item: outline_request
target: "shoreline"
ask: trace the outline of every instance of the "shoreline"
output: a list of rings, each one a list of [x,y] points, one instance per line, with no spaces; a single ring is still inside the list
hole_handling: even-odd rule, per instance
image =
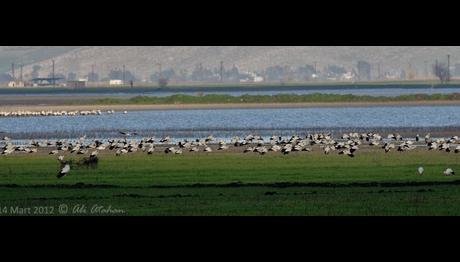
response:
[[[201,104],[115,104],[111,105],[105,104],[78,104],[74,105],[64,104],[59,105],[53,104],[50,105],[46,104],[25,105],[13,104],[0,104],[0,111],[46,111],[50,110],[54,111],[97,110],[114,110],[118,111],[122,110],[133,111],[160,110],[188,110],[211,109],[261,109],[294,108],[336,107],[368,107],[393,106],[460,106],[460,101],[439,100],[437,101],[398,101],[376,102],[316,102],[294,103],[245,103]]]

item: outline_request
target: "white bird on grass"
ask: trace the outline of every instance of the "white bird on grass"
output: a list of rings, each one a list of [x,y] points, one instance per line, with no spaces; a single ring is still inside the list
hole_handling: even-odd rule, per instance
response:
[[[57,176],[57,178],[61,178],[66,176],[70,171],[70,166],[71,165],[67,164],[60,170],[60,172]]]
[[[423,175],[424,173],[424,168],[421,164],[418,169],[418,171],[419,175]]]
[[[450,176],[455,175],[455,172],[450,168],[448,168],[442,173],[446,176]]]

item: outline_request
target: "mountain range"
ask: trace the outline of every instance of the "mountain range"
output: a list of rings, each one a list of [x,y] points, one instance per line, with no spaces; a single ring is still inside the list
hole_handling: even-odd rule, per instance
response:
[[[437,58],[440,62],[447,62],[447,54],[451,54],[451,64],[453,65],[460,61],[460,47],[444,46],[2,46],[0,50],[0,72],[9,72],[12,63],[24,65],[23,71],[25,79],[31,74],[33,66],[41,65],[40,76],[47,76],[51,71],[52,60],[55,60],[55,72],[66,75],[70,72],[76,73],[78,77],[84,77],[93,69],[101,76],[107,76],[111,69],[121,69],[123,65],[140,79],[149,79],[150,75],[159,70],[158,64],[161,63],[163,69],[185,70],[192,71],[198,64],[210,68],[217,68],[222,60],[225,68],[236,66],[242,71],[260,71],[270,66],[278,65],[285,66],[298,66],[317,63],[318,67],[322,68],[328,65],[338,65],[349,69],[355,68],[358,61],[363,60],[369,62],[374,66],[380,64],[381,70],[398,70],[410,66],[421,72],[429,69]]]

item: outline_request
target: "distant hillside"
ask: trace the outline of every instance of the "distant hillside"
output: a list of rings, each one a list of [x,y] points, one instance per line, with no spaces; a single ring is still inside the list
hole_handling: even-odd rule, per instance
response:
[[[0,72],[5,72],[11,70],[11,64],[14,63],[19,67],[20,64],[26,64],[24,65],[35,63],[52,58],[53,57],[61,55],[79,47],[69,47],[59,46],[55,47],[47,46],[0,46]]]
[[[235,64],[241,71],[249,71],[262,70],[269,66],[276,65],[298,66],[317,62],[319,68],[334,64],[344,66],[348,68],[355,68],[358,60],[365,60],[376,66],[379,62],[382,70],[405,68],[410,64],[422,74],[437,58],[444,63],[447,53],[451,54],[452,65],[460,61],[460,47],[335,47],[295,46],[291,47],[281,46],[186,46],[164,47],[160,46],[150,47],[133,46],[125,47],[109,47],[97,46],[93,47],[0,47],[1,70],[8,70],[12,60],[30,65],[24,68],[25,74],[30,74],[33,65],[38,64],[42,66],[41,75],[49,74],[51,67],[51,59],[56,59],[56,73],[75,72],[80,78],[92,71],[90,66],[95,65],[95,70],[102,77],[106,76],[111,69],[120,68],[125,64],[126,68],[142,79],[148,79],[150,75],[158,70],[157,63],[161,63],[164,69],[172,68],[176,70],[185,69],[191,71],[196,65],[201,63],[205,67],[217,68],[220,62],[224,60],[224,67],[230,67]]]

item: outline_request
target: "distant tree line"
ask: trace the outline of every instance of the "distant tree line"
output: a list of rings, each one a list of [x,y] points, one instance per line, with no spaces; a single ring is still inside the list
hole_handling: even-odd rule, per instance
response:
[[[449,81],[449,71],[448,66],[442,63],[435,63],[437,64],[433,65],[433,72],[435,76],[439,78],[440,82],[443,84]]]
[[[217,82],[221,81],[228,82],[239,82],[242,80],[251,80],[256,75],[262,77],[267,81],[282,81],[301,80],[299,81],[311,80],[315,74],[319,73],[315,71],[315,66],[307,64],[302,66],[296,67],[283,66],[279,65],[271,66],[261,71],[249,72],[242,72],[234,64],[230,67],[217,67],[211,68],[205,67],[201,64],[198,64],[190,71],[186,69],[175,70],[171,68],[166,69],[161,72],[157,71],[152,73],[148,80],[155,83],[159,83],[162,80],[181,82]],[[123,70],[117,68],[111,70],[106,77],[101,77],[95,72],[91,72],[82,77],[91,82],[117,80],[134,81],[132,82],[142,81],[134,73],[129,70],[125,70],[123,75]],[[337,77],[346,72],[345,68],[335,65],[330,65],[322,70],[324,77]],[[62,78],[62,81],[74,81],[79,79],[75,72],[69,72],[67,75],[56,73],[54,77]],[[37,65],[32,68],[31,78],[37,78],[40,74],[41,67]],[[13,80],[9,74],[2,74],[0,78],[1,83]],[[48,73],[47,77],[52,77],[52,73]]]

